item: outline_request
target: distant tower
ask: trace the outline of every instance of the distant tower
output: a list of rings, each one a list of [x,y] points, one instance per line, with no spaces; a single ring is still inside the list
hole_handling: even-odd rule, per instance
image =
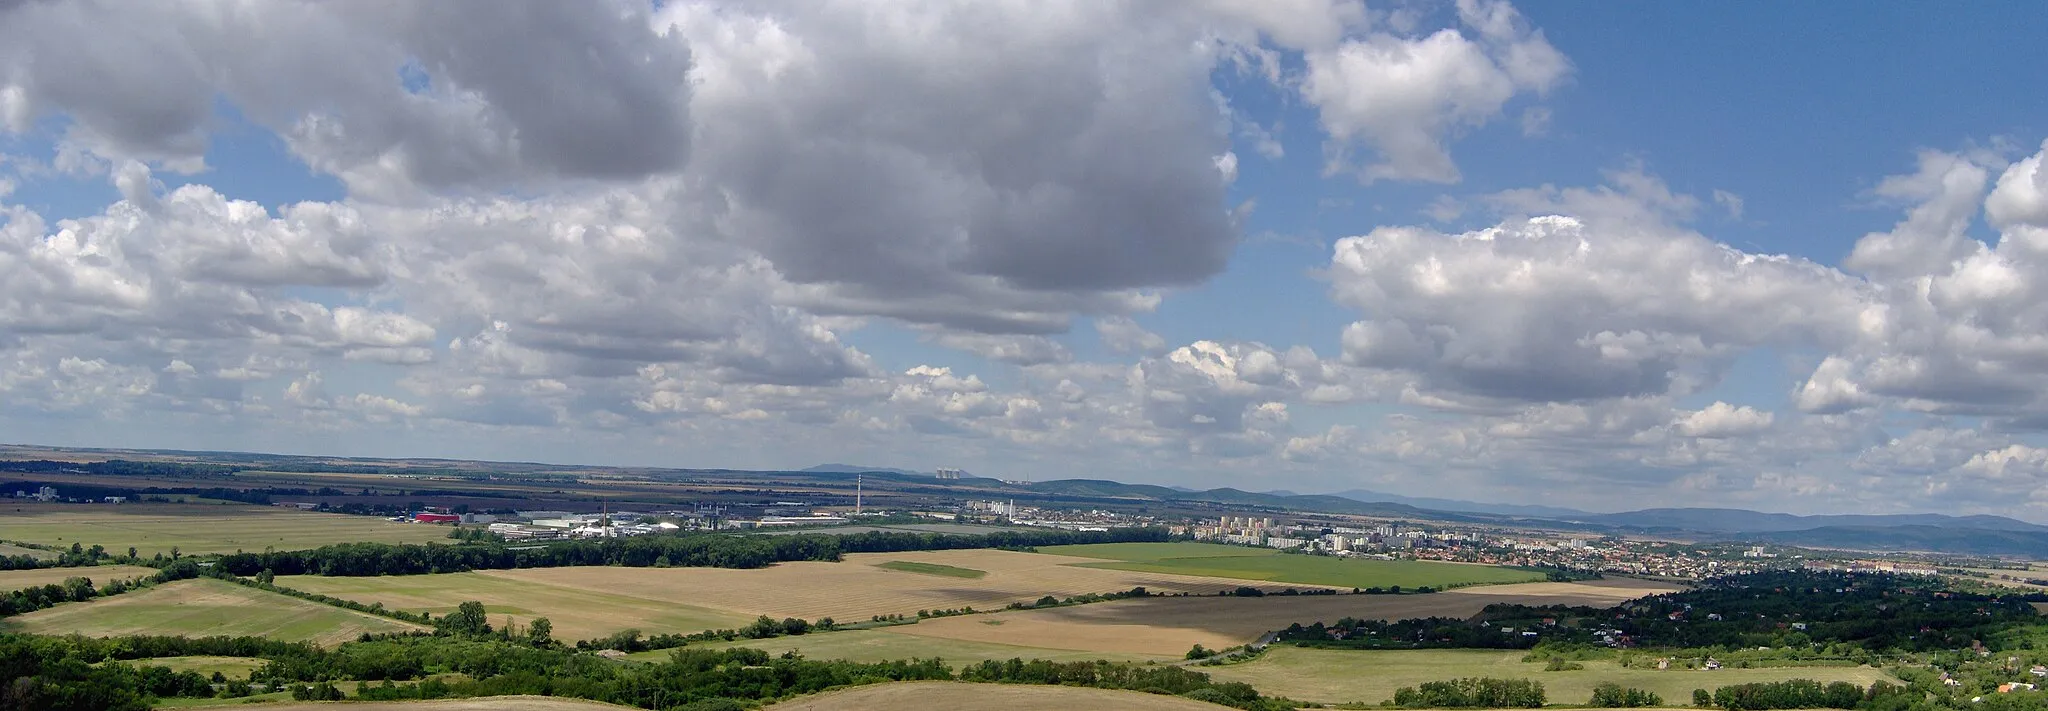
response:
[[[862,499],[863,475],[857,474],[856,479],[856,509],[855,511],[856,517],[862,513]]]
[[[935,470],[935,478],[943,480],[958,480],[962,474],[962,470],[955,468],[939,468]]]

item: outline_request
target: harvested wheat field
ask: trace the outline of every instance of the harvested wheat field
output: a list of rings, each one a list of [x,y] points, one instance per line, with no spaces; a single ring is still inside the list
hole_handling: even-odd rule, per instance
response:
[[[848,555],[843,562],[789,562],[761,569],[576,567],[486,571],[480,575],[635,597],[663,604],[685,604],[743,614],[812,619],[830,617],[842,622],[859,621],[880,614],[914,614],[917,610],[958,608],[999,609],[1011,602],[1030,602],[1047,595],[1065,597],[1089,593],[1110,593],[1142,586],[1155,593],[1183,592],[1208,593],[1250,585],[1270,590],[1317,587],[1208,577],[1076,567],[1075,563],[1100,563],[1096,559],[994,550],[956,550]],[[986,572],[979,578],[936,576],[877,567],[891,561],[933,564]]]
[[[424,628],[415,625],[280,595],[213,579],[196,579],[168,583],[143,590],[86,602],[68,603],[0,621],[0,630],[55,635],[78,633],[90,636],[157,635],[185,636],[262,636],[288,641],[310,641],[325,645],[353,640],[363,633],[400,632]]]
[[[1055,649],[1128,654],[1181,654],[1197,643],[1212,649],[1250,643],[1265,633],[1296,622],[1333,621],[1342,617],[1397,619],[1437,616],[1468,617],[1490,604],[1513,602],[1528,604],[1610,605],[1641,596],[1677,590],[1673,585],[1642,580],[1620,579],[1575,583],[1533,583],[1465,588],[1425,595],[1371,595],[1151,598],[976,616],[942,618],[891,629],[902,634]]]
[[[1083,709],[1111,711],[1216,711],[1227,707],[1182,698],[1131,691],[1106,690],[1080,687],[932,682],[898,682],[849,688],[800,698],[767,707],[773,711],[923,711],[936,708],[960,708],[981,711],[1040,711],[1046,709]]]
[[[573,699],[531,696],[507,696],[449,700],[388,702],[354,702],[343,705],[330,702],[314,702],[267,704],[260,708],[270,709],[306,711],[313,709],[345,709],[349,711],[598,711],[626,709],[630,707]]]
[[[156,569],[140,566],[118,565],[0,571],[0,592],[7,592],[24,588],[53,584],[60,584],[68,578],[83,577],[92,581],[96,587],[118,580],[130,580],[149,577],[158,573]]]

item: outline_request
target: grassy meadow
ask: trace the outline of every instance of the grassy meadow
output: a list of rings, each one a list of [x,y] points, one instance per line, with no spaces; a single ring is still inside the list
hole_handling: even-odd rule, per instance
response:
[[[1898,682],[1880,669],[1868,667],[1793,667],[1707,670],[1664,670],[1623,668],[1610,661],[1584,661],[1585,670],[1549,672],[1542,663],[1521,661],[1526,652],[1519,650],[1329,650],[1276,646],[1260,659],[1235,665],[1196,668],[1219,680],[1251,683],[1262,692],[1322,703],[1378,703],[1391,700],[1396,688],[1461,677],[1528,678],[1544,683],[1550,704],[1585,705],[1597,683],[1610,682],[1659,693],[1668,707],[1689,706],[1692,691],[1737,684],[1807,678],[1823,682],[1848,681],[1864,686],[1881,679]]]
[[[311,512],[277,507],[234,504],[57,504],[0,502],[0,539],[66,547],[74,543],[104,546],[109,552],[123,552],[133,546],[141,556],[171,552],[173,547],[185,554],[307,549],[335,543],[356,542],[414,543],[449,542],[447,526],[398,523],[373,517]]]
[[[1041,547],[1043,553],[1108,560],[1080,566],[1131,571],[1245,579],[1255,581],[1355,588],[1400,586],[1406,588],[1543,581],[1542,573],[1499,567],[1445,562],[1368,560],[1284,554],[1276,550],[1203,543],[1181,542],[1173,543],[1120,543]]]
[[[258,590],[214,579],[195,579],[168,583],[143,590],[81,603],[69,603],[0,620],[0,631],[55,635],[80,634],[91,636],[151,635],[190,636],[263,636],[281,640],[336,644],[354,639],[364,632],[397,632],[420,628],[414,625]]]

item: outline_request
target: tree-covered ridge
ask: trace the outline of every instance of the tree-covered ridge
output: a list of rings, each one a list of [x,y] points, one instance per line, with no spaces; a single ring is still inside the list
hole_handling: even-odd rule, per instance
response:
[[[1542,644],[1573,643],[1619,647],[1700,648],[1807,648],[1817,645],[1838,645],[1868,652],[1919,651],[1966,648],[1980,642],[1990,643],[2011,627],[2040,622],[2029,596],[1966,593],[1944,589],[1939,579],[1808,571],[1775,571],[1710,579],[1693,589],[1637,599],[1612,608],[1494,604],[1471,619],[1435,618],[1386,621],[1345,618],[1332,623],[1297,624],[1281,631],[1279,639],[1323,646],[1415,648],[1432,647],[1527,648]]]

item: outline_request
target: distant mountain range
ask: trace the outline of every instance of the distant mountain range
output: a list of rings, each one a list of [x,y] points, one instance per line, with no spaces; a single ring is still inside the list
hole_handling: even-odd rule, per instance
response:
[[[1350,490],[1335,493],[1330,495],[1366,502],[1398,503],[1431,510],[1546,518],[1576,518],[1598,515],[1575,509],[1538,505],[1496,504],[1427,497],[1411,497],[1366,490]]]
[[[1581,514],[1565,518],[1609,525],[1719,533],[1768,533],[1793,532],[1824,528],[1869,529],[1895,527],[1914,527],[2048,533],[2048,527],[2004,517],[1983,515],[1955,516],[1936,514],[1852,515],[1798,515],[1715,508],[1660,508],[1609,514]]]
[[[936,476],[931,472],[925,472],[883,467],[870,467],[837,463],[826,463],[799,470],[805,473],[836,473],[851,474],[879,472],[911,476],[920,476],[929,477]]]

